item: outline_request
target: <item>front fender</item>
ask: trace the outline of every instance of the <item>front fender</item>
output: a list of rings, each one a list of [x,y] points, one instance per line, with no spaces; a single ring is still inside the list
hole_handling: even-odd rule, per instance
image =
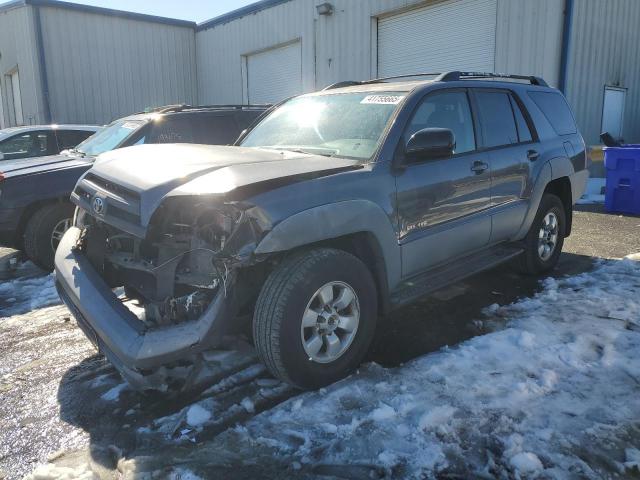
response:
[[[386,268],[387,281],[388,287],[392,289],[399,283],[401,274],[401,265],[400,250],[396,233],[387,215],[379,205],[367,200],[349,200],[315,207],[295,214],[276,225],[257,246],[255,254],[263,254],[286,251],[298,247],[351,234],[364,232],[371,233],[379,244]]]

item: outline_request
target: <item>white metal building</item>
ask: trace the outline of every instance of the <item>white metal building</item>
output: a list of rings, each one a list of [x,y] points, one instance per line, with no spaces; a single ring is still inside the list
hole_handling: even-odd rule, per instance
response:
[[[61,123],[106,123],[113,119],[152,106],[175,103],[197,103],[195,23],[49,0],[18,0],[0,6],[0,126],[56,122]]]
[[[199,100],[204,103],[275,101],[297,93],[311,91],[342,80],[357,80],[419,72],[458,70],[492,71],[538,75],[565,91],[588,143],[599,143],[598,136],[603,128],[630,141],[640,142],[640,30],[640,0],[327,0],[266,0],[198,25],[196,39],[198,70]]]
[[[567,94],[587,143],[595,144],[602,129],[640,144],[640,15],[640,0],[263,0],[198,25],[193,23],[47,0],[17,0],[0,7],[0,90],[2,96],[0,116],[6,124],[42,122],[51,119],[58,122],[102,122],[146,107],[170,103],[272,103],[292,95],[315,90],[335,82],[428,71],[476,70],[539,75]]]

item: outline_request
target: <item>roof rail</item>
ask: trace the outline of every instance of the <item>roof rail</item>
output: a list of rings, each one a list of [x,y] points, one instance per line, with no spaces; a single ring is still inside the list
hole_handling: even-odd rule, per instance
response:
[[[477,79],[500,78],[522,80],[527,80],[533,85],[548,87],[548,85],[545,80],[540,77],[529,75],[522,75],[498,73],[486,72],[472,72],[450,71],[451,72],[446,72],[439,75],[433,80],[438,81],[455,81],[465,79]]]
[[[366,83],[362,81],[341,81],[327,86],[321,91],[323,91],[340,88],[345,87],[360,85],[364,83]]]
[[[389,80],[407,78],[423,76],[438,76],[442,74],[439,72],[434,72],[436,73],[430,72],[432,73],[419,73],[407,74],[392,76],[378,78],[365,82],[368,83],[376,83],[383,82]]]
[[[529,81],[533,85],[548,87],[548,85],[545,80],[540,77],[529,75],[506,74],[486,72],[472,72],[450,71],[446,72],[417,73],[377,78],[369,80],[357,81],[343,81],[332,84],[324,88],[323,91],[345,87],[380,83],[391,80],[427,76],[434,77],[433,81],[440,81],[444,82],[451,81],[456,81],[466,79],[479,79],[500,78]]]
[[[177,104],[175,105],[168,105],[151,108],[141,112],[137,112],[136,114],[154,113],[175,113],[185,111],[199,110],[230,109],[241,110],[247,108],[259,108],[263,109],[270,108],[272,104],[246,104],[242,105],[238,104],[200,105]]]
[[[422,76],[435,76],[442,75],[439,73],[417,73],[413,74],[399,75],[395,76],[383,77],[368,80],[358,81],[350,81],[352,80],[338,82],[330,85],[324,88],[323,91],[328,90],[345,87],[361,85],[365,85],[379,83],[389,80]]]

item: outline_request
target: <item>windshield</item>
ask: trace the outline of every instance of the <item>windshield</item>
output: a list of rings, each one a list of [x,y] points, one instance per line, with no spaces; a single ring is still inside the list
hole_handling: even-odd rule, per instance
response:
[[[382,134],[391,116],[404,97],[403,92],[385,92],[376,94],[364,93],[331,94],[307,97],[297,97],[285,103],[268,116],[253,129],[242,142],[240,146],[289,150],[322,155],[346,157],[364,160],[373,156],[380,142]]]
[[[147,122],[141,121],[119,120],[112,123],[97,133],[93,135],[81,143],[73,150],[92,156],[96,156],[100,154],[117,148],[132,134],[141,126]]]

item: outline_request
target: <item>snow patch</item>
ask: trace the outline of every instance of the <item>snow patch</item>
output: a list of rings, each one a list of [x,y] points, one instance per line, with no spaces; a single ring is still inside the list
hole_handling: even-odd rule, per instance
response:
[[[117,385],[101,395],[101,399],[108,401],[114,401],[118,400],[122,391],[126,389],[127,385],[126,383],[122,383]]]
[[[627,428],[640,418],[637,390],[640,373],[640,262],[628,260],[598,262],[594,270],[576,276],[542,281],[542,292],[507,306],[490,305],[483,313],[502,317],[493,331],[388,370],[374,364],[363,366],[358,373],[321,391],[305,393],[255,417],[241,428],[232,429],[224,435],[236,435],[249,444],[271,448],[290,461],[304,464],[367,465],[402,474],[403,478],[437,478],[440,472],[464,478],[531,478],[543,472],[569,472],[577,478],[598,479],[611,475],[597,459],[614,454],[627,460],[619,468],[635,468],[640,461],[640,453],[629,445]]]
[[[447,405],[434,408],[422,416],[419,421],[419,428],[422,430],[426,430],[433,429],[449,422],[456,410],[455,408]]]
[[[589,178],[585,191],[583,195],[576,203],[579,204],[603,204],[605,201],[605,196],[602,192],[605,187],[606,183],[606,178]]]
[[[543,465],[539,458],[534,454],[530,452],[522,452],[513,456],[510,461],[511,465],[519,472],[526,474],[530,474],[537,473],[543,470]]]
[[[193,427],[197,427],[209,421],[212,415],[210,411],[207,410],[198,404],[193,404],[195,405],[190,406],[186,413],[186,421],[189,426]]]
[[[69,467],[57,466],[53,464],[39,465],[32,473],[25,477],[25,480],[99,480],[99,476],[93,473],[86,464],[75,467]]]
[[[378,408],[372,411],[371,418],[375,421],[382,421],[391,419],[396,416],[396,412],[391,406],[384,404]]]
[[[22,314],[30,311],[48,306],[60,304],[61,302],[54,284],[54,274],[49,275],[29,278],[20,278],[0,283],[0,318],[5,318],[14,315]]]

